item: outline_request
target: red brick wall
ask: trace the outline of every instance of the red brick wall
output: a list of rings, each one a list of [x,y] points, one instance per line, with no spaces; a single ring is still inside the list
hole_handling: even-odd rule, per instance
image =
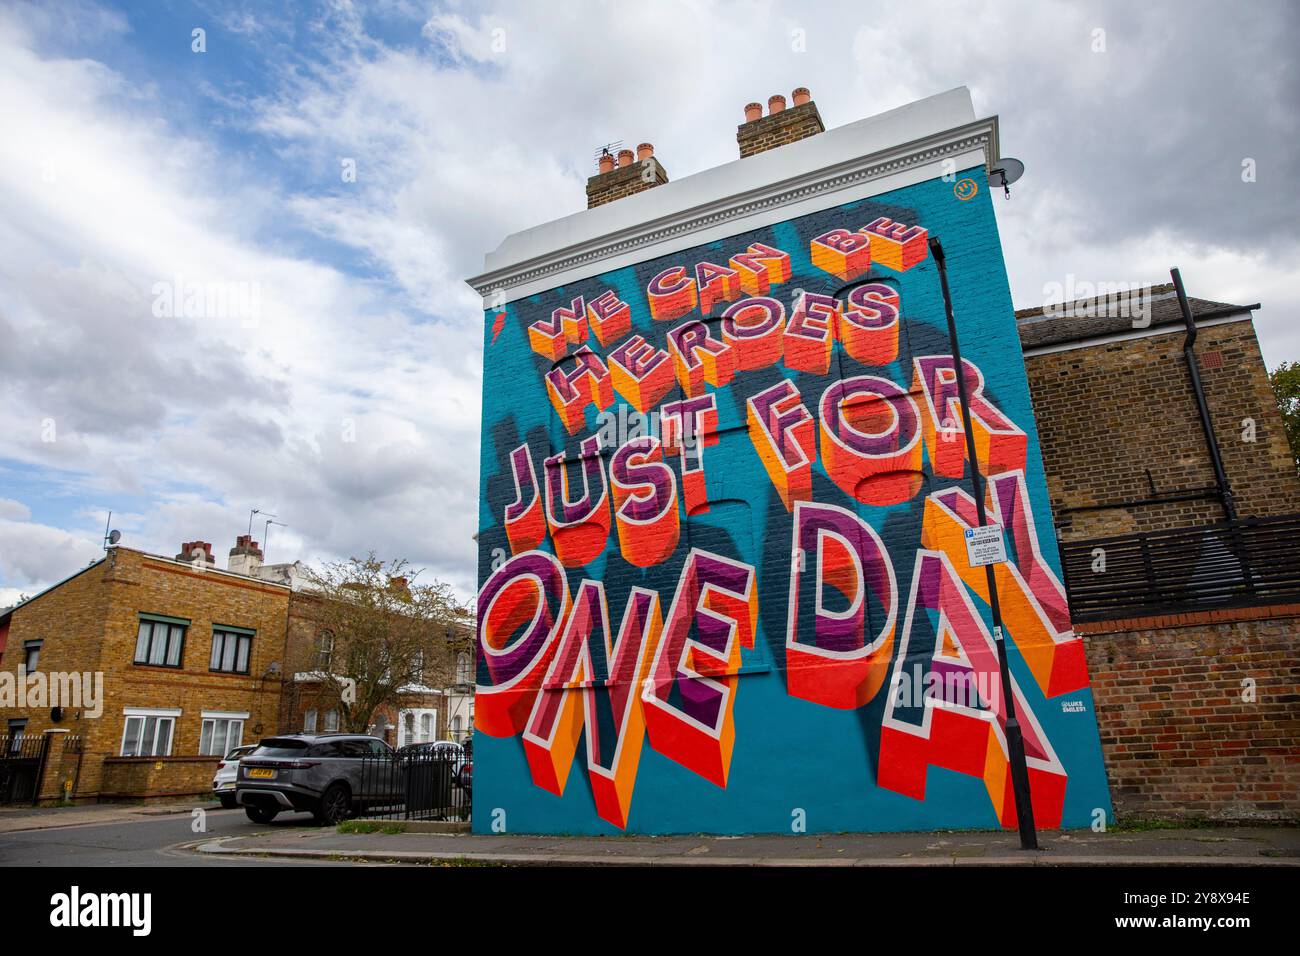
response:
[[[1181,625],[1173,620],[1082,625],[1103,748],[1116,815],[1122,820],[1137,817],[1231,820],[1300,820],[1300,637],[1300,607],[1217,612],[1219,622],[1185,615]],[[1245,681],[1254,681],[1254,700],[1247,697]],[[1267,613],[1270,618],[1229,621]]]

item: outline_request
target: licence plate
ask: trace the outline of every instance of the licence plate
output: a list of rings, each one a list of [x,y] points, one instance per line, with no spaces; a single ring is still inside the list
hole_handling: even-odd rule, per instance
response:
[[[248,775],[252,778],[267,779],[275,778],[275,771],[271,769],[253,768],[248,771]]]

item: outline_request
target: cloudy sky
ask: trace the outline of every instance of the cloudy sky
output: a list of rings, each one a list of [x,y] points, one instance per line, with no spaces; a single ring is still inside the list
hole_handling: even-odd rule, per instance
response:
[[[1085,282],[1159,282],[1178,264],[1193,295],[1262,305],[1257,323],[1268,365],[1299,358],[1300,87],[1295,6],[1254,2],[1228,14],[1221,3],[1016,4],[699,2],[294,4],[38,2],[4,2],[0,15],[0,606],[64,577],[98,555],[108,509],[126,544],[171,555],[185,539],[211,540],[221,562],[254,507],[277,515],[267,560],[322,559],[369,551],[404,557],[471,594],[477,487],[481,312],[463,281],[506,234],[580,209],[598,145],[650,141],[673,179],[732,160],[743,104],[807,85],[830,127],[965,84],[980,114],[1000,114],[1004,152],[1027,162],[1027,176],[997,211],[1017,306],[1042,304],[1046,289]],[[167,290],[193,282],[249,305],[222,313],[216,299],[168,305]]]

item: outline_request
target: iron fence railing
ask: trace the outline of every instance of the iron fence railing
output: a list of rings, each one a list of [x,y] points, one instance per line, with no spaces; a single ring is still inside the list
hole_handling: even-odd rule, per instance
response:
[[[1067,542],[1061,544],[1062,561],[1072,620],[1083,622],[1296,602],[1300,601],[1300,514],[1269,518],[1251,518],[1189,528]]]
[[[35,804],[39,797],[40,783],[50,743],[50,735],[19,734],[0,734],[0,804]]]
[[[464,752],[445,750],[414,750],[364,758],[361,767],[362,793],[360,812],[363,817],[398,820],[425,820],[468,821],[471,815],[472,793],[472,767]]]

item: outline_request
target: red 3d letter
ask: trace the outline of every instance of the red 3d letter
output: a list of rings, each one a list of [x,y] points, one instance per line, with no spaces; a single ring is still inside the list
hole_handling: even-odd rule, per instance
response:
[[[877,283],[869,283],[855,288],[850,292],[846,306],[839,316],[837,335],[849,355],[863,364],[877,366],[886,365],[896,360],[898,353],[899,331],[899,296],[890,286]]]
[[[575,597],[573,609],[521,738],[535,784],[553,793],[562,796],[579,740],[585,727],[588,772],[599,817],[620,828],[626,827],[645,731],[640,695],[662,627],[658,595],[640,588],[631,589],[617,644],[611,644],[608,610],[602,582],[583,580]]]
[[[749,435],[767,473],[788,511],[792,510],[795,501],[812,498],[811,465],[816,455],[813,420],[795,385],[788,378],[783,380],[751,397],[747,402]]]
[[[647,298],[652,318],[657,321],[668,321],[682,316],[697,307],[697,292],[695,279],[682,266],[672,266],[662,271],[652,278],[647,288]]]
[[[583,494],[577,501],[571,500],[569,492],[569,470],[564,453],[545,459],[546,512],[548,524],[557,555],[565,567],[583,566],[595,559],[604,549],[610,526],[609,495],[601,459],[599,436],[593,434],[580,444]]]
[[[641,413],[646,413],[670,391],[674,382],[674,366],[667,351],[650,346],[641,335],[634,335],[609,354],[609,363],[614,389]]]
[[[510,459],[516,494],[515,500],[505,509],[503,522],[512,553],[516,554],[537,548],[545,537],[546,527],[543,505],[528,445],[524,443],[512,451]]]
[[[511,737],[523,731],[568,611],[569,595],[564,569],[553,555],[534,550],[513,556],[488,577],[478,595],[478,659],[483,665],[476,690],[475,727],[493,737]]]
[[[789,597],[786,647],[788,691],[791,695],[823,705],[843,709],[856,709],[872,699],[884,682],[893,648],[897,599],[895,577],[889,556],[875,531],[851,511],[832,505],[801,501],[794,508],[794,546]],[[827,586],[838,592],[837,607],[829,607],[825,597]],[[806,584],[802,570],[810,562],[816,562]]]
[[[1014,828],[1016,817],[1005,731],[1007,711],[1001,680],[997,648],[946,554],[922,549],[917,554],[911,593],[881,728],[879,786],[924,801],[928,767],[939,767],[982,779],[1000,825]],[[1013,678],[1011,691],[1024,740],[1034,817],[1037,825],[1055,829],[1061,821],[1067,774]]]
[[[876,505],[898,504],[913,497],[920,488],[923,479],[920,416],[914,401],[895,384],[885,379],[871,376],[856,376],[833,383],[823,394],[820,405],[821,455],[828,474],[844,493],[864,503]]]
[[[694,548],[686,560],[642,696],[651,747],[720,787],[725,787],[734,740],[733,708],[742,646],[753,647],[757,616],[757,592],[754,567]]]
[[[547,391],[553,406],[569,434],[574,434],[584,425],[586,406],[594,404],[599,411],[607,408],[612,402],[613,392],[609,370],[597,355],[586,346],[581,346],[574,355],[572,368],[566,371],[563,367],[558,366],[550,370],[545,376]]]
[[[677,546],[680,528],[675,477],[670,467],[663,463],[660,443],[656,438],[645,437],[629,440],[614,453],[610,466],[610,480],[614,498],[615,518],[621,553],[628,562],[639,567],[650,567],[663,561]]]
[[[735,372],[736,358],[734,350],[725,342],[713,338],[707,325],[700,320],[692,320],[670,330],[668,334],[669,347],[673,355],[679,385],[686,395],[694,397],[703,393],[706,382],[716,387],[723,387],[730,383]]]
[[[934,473],[943,477],[960,478],[964,475],[967,452],[954,364],[951,355],[934,355],[915,358],[912,392],[922,392],[927,405],[924,427],[925,441]],[[1027,436],[983,395],[984,379],[979,367],[963,358],[964,376],[977,456],[981,470],[985,475],[1024,469],[1027,451]]]

